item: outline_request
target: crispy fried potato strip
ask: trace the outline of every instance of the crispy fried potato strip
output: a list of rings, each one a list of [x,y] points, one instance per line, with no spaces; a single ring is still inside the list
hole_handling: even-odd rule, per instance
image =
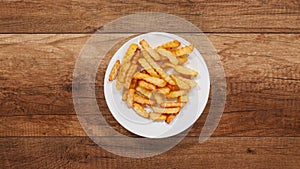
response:
[[[133,104],[134,97],[135,91],[135,89],[129,89],[127,97],[127,104],[128,108],[131,108]]]
[[[155,90],[156,88],[156,86],[143,80],[139,80],[138,83],[138,85],[148,90]]]
[[[128,71],[126,76],[124,85],[126,89],[129,89],[130,87],[130,83],[131,85],[132,78],[136,71],[137,71],[138,65],[131,65],[131,66]]]
[[[122,64],[120,69],[120,73],[118,75],[116,86],[117,90],[120,90],[122,88],[123,84],[125,81],[126,74],[130,66],[130,62],[125,62],[127,63]]]
[[[161,103],[160,106],[163,107],[168,107],[166,108],[173,107],[182,107],[186,104],[182,102],[163,102],[165,103]]]
[[[150,108],[154,111],[153,112],[157,113],[170,114],[174,114],[179,112],[180,111],[180,107],[165,108],[153,106]]]
[[[163,103],[163,97],[158,93],[154,93],[153,95],[155,100],[157,104],[159,104]]]
[[[143,105],[153,105],[156,103],[152,100],[149,100],[149,99],[138,94],[135,94],[134,97],[133,101]]]
[[[158,47],[160,47],[166,49],[174,49],[180,46],[182,44],[177,40],[173,40],[171,41],[170,41]]]
[[[167,118],[167,116],[162,114],[158,113],[151,112],[149,115],[149,118],[154,121],[165,121]]]
[[[137,86],[136,88],[136,92],[137,91],[146,97],[150,99],[152,96],[152,92],[146,89],[139,86]]]
[[[175,115],[172,114],[168,115],[165,121],[167,124],[170,124],[172,120],[177,116]]]
[[[156,71],[165,81],[173,85],[175,85],[175,83],[167,73],[152,59],[146,52],[142,51],[143,55],[147,61]],[[161,87],[160,85],[159,87]]]
[[[170,63],[164,63],[163,66],[166,67],[172,67],[175,71],[184,75],[197,76],[198,74],[198,72],[190,68],[179,65],[174,65]]]
[[[154,77],[158,77],[159,78],[160,77],[157,73],[151,66],[144,58],[140,58],[138,61],[140,64],[147,72],[148,73],[152,76]]]
[[[157,61],[160,60],[160,55],[152,48],[150,46],[147,41],[143,39],[143,40],[140,41],[140,45],[144,48],[142,49],[145,49],[153,59]]]
[[[185,78],[180,76],[176,76],[177,78],[181,80],[187,84],[192,88],[197,86],[198,85],[196,81],[194,80]]]
[[[179,56],[186,55],[190,53],[194,50],[194,46],[192,43],[191,45],[182,47],[172,51],[172,52],[175,56]]]
[[[170,98],[168,99],[172,98],[176,98],[180,96],[185,95],[187,92],[184,90],[177,90],[179,91],[174,91],[170,92],[167,96],[166,94],[166,98]]]
[[[128,90],[123,90],[122,99],[124,101],[126,101],[127,100]]]
[[[180,89],[186,90],[190,89],[190,86],[182,80],[178,78],[178,77],[174,75],[170,75],[171,77],[172,78],[173,78],[177,85]]]
[[[177,65],[179,62],[175,55],[171,52],[170,51],[165,49],[166,48],[158,47],[156,50],[159,54],[167,58],[168,58],[168,59],[172,64]]]
[[[147,118],[149,118],[149,114],[148,113],[141,104],[135,103],[133,103],[133,108],[136,113],[141,116]]]
[[[124,57],[123,58],[122,63],[129,62],[131,60],[135,53],[138,48],[138,45],[136,44],[131,44],[127,50]]]
[[[114,65],[109,75],[109,81],[113,81],[117,76],[120,65],[120,60],[117,60]]]
[[[177,57],[178,61],[178,64],[181,65],[185,64],[188,60],[188,58],[183,56],[179,57]]]
[[[141,79],[153,84],[159,87],[164,87],[166,84],[166,82],[162,79],[150,76],[150,75],[145,74],[138,72],[134,75],[134,78],[139,79]]]
[[[190,100],[189,99],[187,95],[182,95],[184,96],[179,96],[178,98],[178,102],[181,102],[186,103]]]
[[[163,88],[158,88],[157,91],[162,94],[166,95],[170,93],[171,89],[168,87],[161,87]]]

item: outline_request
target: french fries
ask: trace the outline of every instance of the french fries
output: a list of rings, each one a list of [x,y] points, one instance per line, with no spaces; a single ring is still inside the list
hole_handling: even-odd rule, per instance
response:
[[[165,71],[150,57],[146,52],[142,52],[143,54],[143,55],[148,62],[157,72],[165,81],[173,85],[175,85],[175,83]]]
[[[173,107],[182,107],[186,104],[182,102],[165,102],[160,104],[162,108],[163,107],[168,107],[166,108]]]
[[[186,55],[190,53],[194,50],[194,46],[192,43],[191,45],[182,47],[178,49],[172,51],[172,52],[175,56],[179,56]]]
[[[137,103],[133,103],[133,108],[135,112],[139,115],[143,117],[148,118],[149,116],[148,112],[146,111],[142,105]]]
[[[153,100],[149,100],[149,99],[142,96],[138,94],[134,94],[133,101],[140,104],[145,105],[153,105],[155,102]]]
[[[198,72],[183,65],[188,61],[188,55],[195,49],[193,44],[186,46],[180,47],[181,43],[177,40],[173,40],[159,46],[154,49],[149,44],[144,38],[139,43],[142,48],[142,51],[138,44],[131,44],[127,50],[121,62],[117,60],[112,69],[109,75],[109,82],[116,80],[116,90],[122,90],[122,99],[126,104],[128,108],[132,108],[139,116],[155,121],[165,122],[165,123],[170,124],[179,113],[183,107],[187,104],[189,100],[188,93],[190,89],[197,86],[197,82],[193,78],[198,75]],[[172,74],[164,70],[166,68],[171,68],[175,70]],[[152,110],[149,112],[146,110]]]
[[[136,92],[137,91],[146,97],[150,99],[152,96],[152,92],[146,89],[139,86],[137,86],[136,88]]]
[[[174,41],[170,41],[156,48],[162,47],[160,48],[162,48],[170,50],[175,49],[181,45],[181,43],[177,40],[172,40]]]
[[[186,91],[184,90],[177,90],[179,91],[174,91],[170,92],[167,96],[166,94],[166,98],[172,99],[170,98],[176,98],[186,94]]]
[[[167,118],[167,116],[159,113],[150,112],[152,113],[149,113],[149,118],[154,121],[165,121]]]
[[[112,69],[109,76],[109,81],[113,81],[116,77],[120,66],[120,60],[117,60]]]
[[[172,67],[175,71],[184,75],[197,76],[198,74],[198,72],[190,68],[179,65],[174,65],[170,63],[164,63],[164,67]]]
[[[165,49],[166,48],[159,47],[155,50],[161,55],[164,56],[169,59],[169,60],[172,64],[177,65],[179,61],[178,60],[174,54],[170,51]]]
[[[187,95],[182,95],[184,96],[179,96],[178,98],[178,102],[186,103],[190,100],[189,99]]]
[[[149,64],[144,58],[140,58],[138,61],[140,64],[147,72],[148,73],[152,76],[155,77],[159,77],[159,75],[157,73]]]
[[[165,120],[166,123],[169,124],[170,124],[172,120],[177,116],[175,115],[172,114],[168,115],[168,116]]]
[[[164,87],[166,84],[166,82],[162,79],[150,76],[150,75],[145,74],[138,72],[134,75],[135,80],[136,79],[140,79],[146,81],[155,85],[159,87]]]
[[[129,89],[127,97],[127,104],[128,108],[131,108],[133,104],[134,97],[135,91],[135,89]]]
[[[142,80],[141,80],[137,82],[139,83],[138,84],[139,86],[144,88],[148,90],[155,90],[156,88],[156,86],[152,84]]]
[[[166,108],[152,106],[151,109],[152,107],[152,109],[155,113],[172,114],[178,113],[180,111],[180,107]]]
[[[142,40],[141,39],[140,44],[149,54],[153,59],[157,61],[160,60],[160,57],[158,53],[152,48],[150,46],[146,40]]]
[[[123,58],[122,62],[125,63],[125,62],[129,62],[134,55],[137,49],[138,49],[138,45],[136,44],[131,44],[126,52],[124,57]]]
[[[129,89],[131,82],[132,78],[138,67],[138,65],[131,65],[131,66],[128,71],[127,74],[127,76],[126,76],[124,85],[126,89]]]
[[[190,87],[187,83],[180,79],[176,76],[175,75],[171,75],[171,78],[173,78],[179,88],[185,90],[190,89]]]

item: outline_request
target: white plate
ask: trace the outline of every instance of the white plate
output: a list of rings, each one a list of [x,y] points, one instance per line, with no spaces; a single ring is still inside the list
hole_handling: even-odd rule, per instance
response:
[[[106,102],[114,118],[125,128],[131,132],[140,136],[151,138],[164,138],[176,135],[187,129],[199,118],[203,111],[207,102],[209,95],[210,86],[209,73],[207,67],[203,58],[197,49],[195,48],[193,52],[190,54],[189,59],[185,66],[189,67],[199,72],[198,76],[195,79],[198,84],[198,86],[189,91],[189,101],[186,105],[171,123],[167,124],[164,122],[153,122],[150,120],[143,118],[138,115],[131,109],[127,108],[126,104],[122,100],[122,95],[121,91],[116,90],[116,81],[110,82],[108,80],[109,74],[116,60],[122,60],[123,57],[130,44],[134,43],[139,44],[139,40],[145,39],[153,48],[164,43],[175,39],[179,41],[184,45],[189,45],[190,43],[184,39],[176,35],[167,33],[157,32],[150,32],[152,33],[143,34],[133,38],[125,43],[114,55],[111,60],[105,73],[104,86],[104,91]]]

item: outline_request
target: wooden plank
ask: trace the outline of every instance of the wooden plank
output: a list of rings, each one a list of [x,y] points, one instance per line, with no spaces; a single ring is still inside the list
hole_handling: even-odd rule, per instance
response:
[[[254,34],[250,35],[244,34],[209,34],[209,38],[215,46],[223,62],[227,81],[227,100],[224,114],[217,129],[213,135],[218,136],[299,136],[299,114],[300,106],[299,85],[300,81],[299,50],[299,34]],[[90,36],[86,35],[44,35],[0,35],[0,42],[0,107],[1,123],[0,130],[1,136],[85,136],[77,120],[72,101],[72,77],[75,61],[83,45]],[[97,99],[105,117],[114,128],[122,133],[129,134],[113,118],[106,106],[103,94],[103,75],[105,71],[105,66],[100,68],[96,86]],[[204,123],[209,106],[197,122],[189,134],[191,136],[198,136]],[[123,39],[129,35],[113,35],[112,38]],[[109,62],[109,57],[105,63]]]
[[[123,16],[139,12],[162,12],[176,15],[189,21],[205,32],[291,32],[300,32],[300,21],[299,17],[300,7],[300,1],[288,0],[283,2],[278,0],[264,1],[255,0],[248,2],[235,0],[231,1],[220,0],[216,1],[190,0],[151,0],[136,1],[132,0],[124,1],[116,1],[104,0],[100,1],[84,0],[78,0],[70,2],[65,0],[55,1],[48,0],[44,1],[9,1],[5,0],[0,2],[0,33],[90,33],[102,27],[113,20]]]
[[[200,145],[197,141],[197,138],[190,137],[186,138],[174,148],[162,154],[150,158],[142,159],[137,159],[121,157],[108,152],[99,147],[87,137],[63,138],[0,138],[0,167],[3,168],[100,168],[118,168],[122,165],[122,168],[157,168],[156,165],[160,168],[200,168],[204,166],[208,168],[286,168],[295,169],[299,167],[300,163],[299,151],[300,149],[300,138],[238,138],[211,138],[206,142]],[[131,149],[135,147],[127,147]]]

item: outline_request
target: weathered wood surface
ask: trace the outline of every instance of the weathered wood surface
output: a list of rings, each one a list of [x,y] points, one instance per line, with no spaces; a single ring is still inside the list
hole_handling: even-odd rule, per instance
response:
[[[227,100],[224,114],[213,136],[299,136],[300,84],[300,68],[299,51],[300,39],[298,34],[209,34],[208,36],[217,49],[223,63],[226,74],[227,86]],[[0,136],[85,136],[76,116],[72,99],[72,77],[75,63],[83,44],[87,41],[90,35],[75,34],[69,35],[42,34],[38,35],[0,35],[0,42],[1,51],[0,56],[0,117]],[[111,115],[105,103],[103,93],[103,75],[107,66],[99,67],[98,77],[96,87],[98,102],[104,116],[114,128],[122,133],[133,135],[119,125]],[[196,123],[190,132],[188,136],[198,136],[204,124],[208,111],[208,106],[204,113]],[[119,34],[111,36],[120,40],[125,39],[128,35]]]
[[[19,1],[15,0],[9,1],[5,0],[0,2],[0,33],[89,33],[94,31],[115,19],[130,14],[141,12],[160,12],[172,14],[186,19],[198,27],[205,32],[242,32],[246,33],[253,32],[279,32],[300,33],[300,2],[297,0],[291,0],[283,1],[275,0],[267,1],[263,0],[243,1],[236,0],[230,1],[222,0],[214,1],[192,0],[144,0],[140,1],[130,0],[105,0],[99,1],[87,0],[76,0],[71,2],[66,0],[53,1],[49,0],[41,1]]]
[[[299,163],[300,159],[299,154],[299,146],[300,138],[253,137],[217,138],[211,138],[203,144],[199,144],[197,138],[191,137],[186,138],[174,148],[162,154],[144,159],[136,159],[121,157],[110,153],[101,148],[86,137],[10,137],[8,138],[0,138],[0,167],[3,168],[220,168],[224,169],[239,168],[284,168],[295,169],[299,168]]]

